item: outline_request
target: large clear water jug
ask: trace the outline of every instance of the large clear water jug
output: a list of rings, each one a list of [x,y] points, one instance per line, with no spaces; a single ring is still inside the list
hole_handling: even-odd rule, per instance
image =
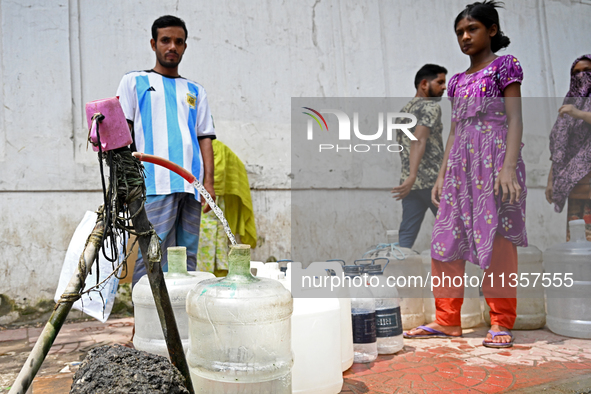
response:
[[[546,318],[544,292],[542,281],[544,271],[542,253],[536,246],[531,245],[527,247],[517,247],[518,255],[518,278],[527,277],[530,283],[527,287],[517,286],[517,316],[513,329],[522,330],[530,330],[543,328],[546,323]],[[490,307],[485,303],[484,316],[485,321],[490,324]]]
[[[549,247],[543,254],[544,275],[548,277],[541,282],[545,288],[547,311],[546,322],[550,330],[557,334],[576,338],[591,339],[591,243],[585,239],[585,220],[575,220],[569,222],[571,236],[570,241]]]
[[[227,393],[284,394],[291,393],[291,370],[293,363],[291,347],[291,319],[293,304],[290,292],[276,280],[253,277],[250,271],[250,245],[232,245],[228,256],[229,268],[227,277],[202,281],[190,291],[187,300],[190,339],[187,360],[196,393]]]
[[[292,347],[294,355],[294,364],[292,370],[292,392],[299,394],[335,394],[340,392],[343,384],[341,354],[341,305],[338,298],[326,298],[326,294],[312,288],[302,292],[305,297],[297,297],[293,299],[292,330]],[[324,269],[328,263],[320,262],[313,262],[303,271],[306,276],[323,276],[328,275]],[[301,269],[301,263],[293,262],[288,264],[284,279],[278,280],[291,292],[291,269]],[[342,272],[341,264],[335,263],[332,268],[339,276]]]
[[[481,278],[484,272],[477,266],[467,261],[465,265],[465,270],[468,280],[467,286],[464,289],[464,299],[461,310],[461,328],[468,328],[478,326],[482,321],[482,312],[478,286],[471,286],[469,280],[473,277]],[[435,321],[435,314],[436,310],[435,303],[430,281],[423,287],[424,307],[424,318],[426,324]],[[424,281],[431,277],[431,250],[426,250],[421,253]],[[476,279],[472,283],[477,284]]]
[[[415,251],[409,248],[403,248],[398,246],[398,230],[387,230],[387,243],[381,244],[364,254],[364,257],[375,259],[376,258],[385,257],[391,260],[384,272],[384,276],[396,278],[397,287],[400,303],[402,322],[402,326],[404,330],[412,329],[424,323],[423,302],[423,293],[420,285],[416,285],[412,278],[416,277],[420,278],[423,272],[421,256]]]
[[[168,252],[168,272],[164,273],[165,282],[184,349],[186,352],[189,343],[188,320],[186,309],[186,299],[189,292],[195,285],[204,280],[214,278],[214,274],[203,272],[188,272],[186,261],[186,247],[169,247]],[[133,342],[136,349],[168,357],[168,352],[148,278],[145,274],[134,287],[132,294],[134,306],[135,333]]]

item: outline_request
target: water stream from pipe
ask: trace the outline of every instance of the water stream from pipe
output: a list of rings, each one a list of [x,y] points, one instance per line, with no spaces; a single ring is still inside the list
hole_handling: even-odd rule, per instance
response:
[[[223,211],[219,208],[205,188],[197,179],[191,184],[205,199],[216,215],[220,220],[228,237],[233,245],[237,244],[235,237],[231,230],[229,225],[223,214]]]

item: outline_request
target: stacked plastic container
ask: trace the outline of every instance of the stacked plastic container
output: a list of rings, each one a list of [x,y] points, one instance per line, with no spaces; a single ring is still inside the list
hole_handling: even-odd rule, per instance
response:
[[[557,334],[576,338],[591,339],[591,242],[587,241],[585,235],[585,220],[575,220],[569,222],[571,236],[570,241],[549,247],[543,254],[545,274],[547,278],[542,279],[546,294],[547,315],[546,320],[549,329]]]
[[[335,394],[341,391],[343,382],[342,371],[341,304],[337,298],[328,298],[321,292],[312,289],[304,291],[306,297],[298,297],[293,299],[293,312],[291,320],[292,346],[294,357],[294,362],[292,370],[292,392],[299,394]],[[251,268],[257,268],[257,277],[261,275],[271,279],[277,279],[287,289],[291,291],[291,275],[292,269],[301,269],[301,263],[293,262],[288,263],[285,274],[281,272],[277,263],[265,263],[251,262]],[[340,275],[342,271],[339,264],[321,263],[313,263],[304,271],[306,276],[326,276],[324,269],[328,264]],[[352,354],[351,320],[349,315],[348,326],[349,340]]]
[[[338,298],[340,304],[341,344],[341,369],[343,372],[349,369],[353,364],[354,359],[353,338],[352,329],[351,298]]]
[[[292,372],[293,386],[293,393],[302,394],[335,394],[341,392],[343,381],[341,363],[341,305],[338,298],[326,298],[326,294],[312,289],[304,291],[306,298],[294,298],[294,313],[292,317],[292,348],[294,352],[294,364]],[[326,276],[325,263],[312,263],[304,271],[306,276]],[[282,282],[291,292],[291,269],[301,269],[301,263],[290,263],[286,273],[286,278]],[[340,267],[337,263],[334,268],[340,276]]]
[[[188,320],[186,309],[186,298],[190,290],[201,281],[214,278],[214,274],[203,272],[187,272],[186,257],[186,247],[169,247],[168,252],[168,272],[164,273],[165,282],[184,349],[186,352],[189,343]],[[132,298],[134,305],[135,333],[133,340],[134,348],[163,356],[169,357],[167,348],[148,278],[145,274],[134,287],[132,294]]]

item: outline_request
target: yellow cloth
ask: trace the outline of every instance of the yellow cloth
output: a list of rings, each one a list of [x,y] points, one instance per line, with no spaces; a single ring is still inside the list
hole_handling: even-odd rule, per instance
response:
[[[249,244],[252,249],[256,247],[257,238],[255,222],[248,178],[244,165],[237,155],[233,152],[224,144],[217,139],[212,141],[215,167],[214,188],[216,195],[224,197],[225,207],[224,214],[228,222],[233,233],[240,236],[241,243],[245,244]]]
[[[216,271],[228,269],[228,260],[229,242],[221,223],[213,211],[202,213],[200,226],[199,245],[197,255],[197,267],[196,271],[216,273]],[[224,197],[222,196],[217,199],[217,203],[221,210],[225,211]]]

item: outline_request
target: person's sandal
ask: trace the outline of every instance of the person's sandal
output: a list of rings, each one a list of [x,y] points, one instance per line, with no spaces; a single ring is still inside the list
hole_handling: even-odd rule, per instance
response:
[[[429,332],[429,334],[419,334],[413,335],[408,332],[403,333],[404,338],[411,339],[417,339],[440,338],[458,338],[462,335],[457,336],[455,335],[449,335],[441,331],[431,328],[427,326],[422,325],[415,328],[416,329],[421,329],[425,331]]]
[[[496,342],[487,342],[487,339],[483,340],[483,346],[491,348],[508,348],[513,346],[514,342],[514,337],[512,333],[505,331],[500,331],[496,332],[491,330],[487,331],[492,335],[492,339],[493,341],[496,336],[509,336],[511,337],[511,341],[506,343]]]

